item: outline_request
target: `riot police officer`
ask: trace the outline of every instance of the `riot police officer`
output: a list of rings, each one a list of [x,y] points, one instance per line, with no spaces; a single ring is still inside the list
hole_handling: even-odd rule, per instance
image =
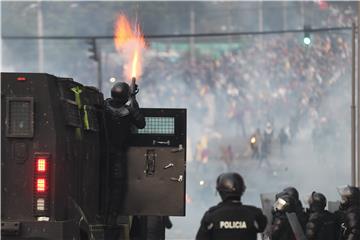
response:
[[[339,240],[356,240],[360,239],[360,192],[359,188],[352,186],[347,186],[344,188],[338,190],[341,196],[341,203],[338,211],[335,213],[337,217],[339,232]]]
[[[312,193],[308,201],[309,205],[309,219],[306,225],[306,235],[308,240],[336,240],[336,233],[335,224],[336,222],[335,215],[325,210],[326,205],[327,201],[325,196],[323,194],[316,192],[312,192]]]
[[[125,82],[118,82],[112,87],[111,92],[111,98],[105,99],[105,106],[106,122],[108,131],[107,131],[111,146],[118,152],[119,147],[122,150],[126,148],[126,140],[129,136],[132,125],[135,125],[136,127],[141,129],[145,127],[145,119],[140,110],[139,105],[136,99],[136,95],[138,91],[136,84],[134,89],[130,89],[130,86]],[[130,105],[125,104],[130,100]]]
[[[296,188],[291,186],[284,189],[283,190],[283,194],[287,194],[293,198],[295,202],[294,201],[295,207],[295,212],[302,227],[304,230],[308,218],[305,212],[301,202],[299,198],[299,194]]]
[[[263,232],[266,226],[267,220],[260,209],[253,206],[243,205],[241,202],[241,197],[245,190],[245,185],[242,177],[237,173],[224,173],[219,176],[216,183],[216,188],[222,198],[222,202],[208,210],[202,218],[201,224],[196,236],[197,240],[219,239],[224,240],[233,239],[252,240],[256,240],[257,233]]]
[[[120,82],[113,85],[111,92],[111,98],[105,100],[105,118],[109,143],[110,173],[110,191],[107,214],[107,224],[112,225],[116,225],[116,221],[122,202],[122,198],[124,190],[126,174],[126,161],[125,157],[126,145],[126,141],[130,134],[133,125],[140,129],[145,127],[145,119],[140,110],[135,96],[138,91],[136,84],[132,90],[126,82]],[[106,236],[107,239],[116,239],[116,232],[111,232],[110,236]],[[127,104],[130,98],[130,105]]]
[[[296,200],[294,197],[283,191],[276,195],[276,201],[274,205],[273,217],[272,224],[270,230],[270,238],[273,240],[296,240],[295,236],[292,229],[287,217],[286,213],[296,212]]]

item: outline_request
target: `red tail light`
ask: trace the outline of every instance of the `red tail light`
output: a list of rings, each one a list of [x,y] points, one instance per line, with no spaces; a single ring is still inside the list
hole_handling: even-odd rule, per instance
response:
[[[46,188],[46,179],[44,178],[38,178],[36,182],[36,188],[37,192],[45,192]]]
[[[33,205],[34,215],[37,217],[45,217],[49,218],[50,210],[50,190],[51,185],[50,180],[50,174],[49,172],[51,168],[50,155],[49,153],[35,153],[34,160],[34,178]]]
[[[38,160],[37,158],[36,165],[37,172],[46,172],[47,170],[47,163],[45,158],[39,158]]]
[[[25,81],[27,79],[24,77],[17,77],[17,81]]]

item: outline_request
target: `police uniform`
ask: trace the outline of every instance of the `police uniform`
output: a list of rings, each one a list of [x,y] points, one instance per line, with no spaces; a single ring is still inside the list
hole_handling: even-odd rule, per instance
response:
[[[217,178],[216,187],[223,201],[216,206],[209,209],[205,214],[201,222],[200,227],[196,236],[196,240],[230,240],[234,239],[249,240],[256,240],[257,236],[257,233],[264,231],[267,223],[267,219],[260,209],[252,206],[243,205],[240,200],[246,188],[243,178],[237,173],[226,173],[222,174]]]
[[[338,222],[339,236],[340,234],[339,240],[359,240],[360,238],[360,207],[358,206],[352,206],[347,209],[343,211],[339,211],[335,213],[338,217]]]
[[[107,99],[105,102],[105,110],[106,122],[108,130],[108,136],[110,144],[109,143],[111,178],[110,185],[111,191],[110,208],[114,210],[118,211],[121,203],[121,197],[123,194],[124,186],[124,180],[126,176],[125,168],[126,169],[125,153],[126,149],[126,141],[129,136],[132,125],[134,125],[139,128],[145,128],[145,120],[138,107],[134,108],[126,105],[117,107],[112,99]]]
[[[134,94],[131,98],[131,104],[129,107],[126,103],[130,96],[130,89],[127,83],[116,83],[111,91],[112,98],[106,99],[105,102],[105,116],[107,131],[107,137],[109,141],[110,175],[110,188],[109,199],[107,205],[107,224],[116,226],[116,221],[121,208],[125,189],[126,169],[126,161],[125,154],[127,146],[126,142],[131,132],[131,128],[133,125],[139,128],[145,128],[145,119],[140,110]],[[117,239],[119,234],[119,230],[110,230],[105,233],[105,239]]]
[[[206,212],[201,222],[201,225],[196,237],[197,240],[214,239],[229,240],[233,239],[250,240],[256,240],[258,232],[263,232],[267,224],[267,220],[260,209],[252,206],[243,205],[240,201],[228,199],[211,208]]]
[[[294,211],[296,214],[300,224],[304,230],[308,220],[308,216],[303,207],[301,202],[299,198],[299,194],[296,188],[292,187],[288,187],[282,190],[284,191],[276,195],[280,196],[284,194],[286,194],[290,196],[294,199],[294,203],[295,207]]]
[[[297,240],[292,230],[291,226],[287,217],[286,213],[296,213],[296,196],[290,195],[288,191],[284,191],[277,194],[276,197],[277,200],[274,205],[273,216],[272,224],[270,230],[270,235],[272,240]]]
[[[323,210],[323,211],[311,213],[309,219],[309,220],[306,226],[306,236],[308,240],[336,240],[335,215],[325,210]]]
[[[360,240],[360,192],[359,188],[352,186],[348,186],[340,192],[342,199],[339,210],[335,214],[337,217],[339,235],[339,240]]]
[[[277,212],[273,213],[273,219],[270,231],[270,235],[272,240],[296,240],[296,239],[286,215],[284,212]]]
[[[325,210],[326,205],[327,201],[325,196],[321,193],[313,192],[310,197],[308,201],[309,205],[309,219],[306,225],[306,229],[305,233],[308,240],[336,240],[336,220],[335,215]]]

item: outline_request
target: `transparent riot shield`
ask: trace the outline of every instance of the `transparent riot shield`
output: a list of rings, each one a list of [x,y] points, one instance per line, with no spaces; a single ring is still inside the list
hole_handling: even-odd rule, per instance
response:
[[[275,201],[275,197],[276,193],[261,193],[260,195],[262,207],[263,212],[267,217],[271,224],[272,215],[272,211]]]
[[[307,239],[302,228],[300,223],[297,217],[296,213],[286,213],[286,215],[287,217],[293,232],[297,240],[307,240]]]
[[[269,231],[271,226],[272,220],[272,211],[275,201],[275,197],[276,193],[261,193],[260,196],[261,200],[262,208],[264,214],[267,218],[268,221],[267,226],[264,232],[265,232],[265,236]]]

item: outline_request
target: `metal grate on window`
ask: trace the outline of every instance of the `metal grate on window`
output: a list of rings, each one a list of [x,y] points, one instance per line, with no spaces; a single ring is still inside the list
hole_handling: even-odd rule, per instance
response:
[[[75,102],[74,102],[67,100],[65,101],[64,102],[64,115],[65,113],[66,124],[69,126],[78,127],[82,127],[81,119],[80,117],[80,113],[78,107]]]
[[[7,107],[7,124],[8,122],[7,135],[9,137],[33,137],[33,103],[32,99],[27,98],[20,99],[13,98],[8,100]]]
[[[145,117],[146,125],[147,126],[143,129],[137,129],[136,133],[139,134],[161,134],[168,135],[175,134],[175,119],[172,117]]]

